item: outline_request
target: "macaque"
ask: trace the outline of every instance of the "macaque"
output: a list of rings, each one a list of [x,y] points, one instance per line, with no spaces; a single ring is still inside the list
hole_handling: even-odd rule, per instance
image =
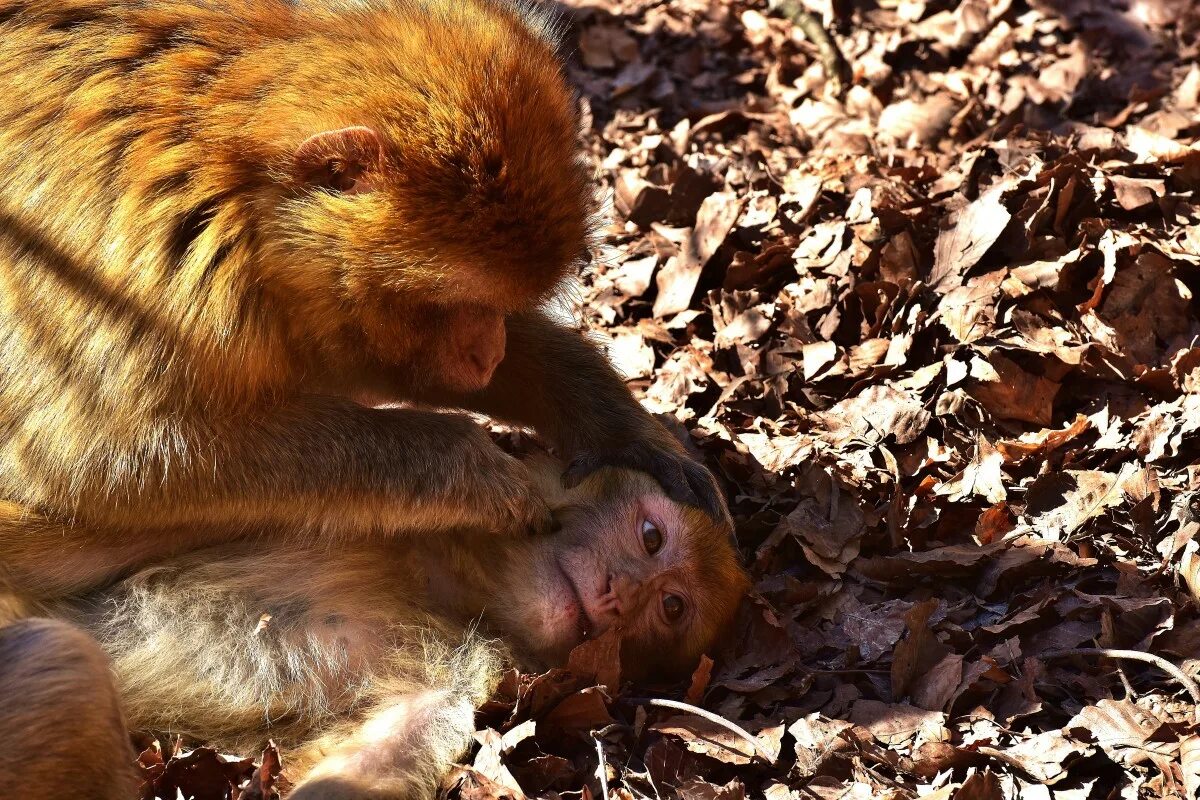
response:
[[[117,696],[132,727],[188,733],[229,752],[247,752],[271,737],[282,745],[296,800],[432,798],[448,767],[466,750],[474,730],[474,710],[494,687],[501,669],[512,662],[534,668],[563,664],[570,650],[591,636],[618,635],[626,675],[685,675],[728,626],[748,585],[726,524],[668,498],[654,480],[639,471],[601,468],[572,489],[562,484],[560,463],[535,455],[530,472],[561,528],[542,537],[496,536],[486,529],[464,529],[443,537],[393,537],[350,548],[332,548],[309,539],[232,542],[152,565],[107,588],[39,607],[57,620],[25,620],[0,630],[0,718],[0,796],[131,799],[130,777],[117,768],[134,758],[115,721]],[[89,648],[81,628],[91,633],[111,658],[117,689],[95,644]],[[4,643],[22,637],[31,644],[22,653]],[[73,693],[63,689],[67,671],[77,684]],[[88,716],[70,718],[83,705]],[[50,667],[26,669],[31,660]]]
[[[105,582],[151,560],[271,529],[305,530],[326,539],[358,542],[400,531],[545,530],[551,517],[521,464],[495,447],[479,424],[447,408],[478,412],[534,429],[568,461],[571,482],[606,464],[647,471],[676,499],[724,514],[713,478],[639,405],[593,344],[540,311],[585,253],[593,207],[588,170],[577,145],[578,111],[555,49],[553,23],[535,7],[504,0],[0,0],[0,584],[52,596]]]

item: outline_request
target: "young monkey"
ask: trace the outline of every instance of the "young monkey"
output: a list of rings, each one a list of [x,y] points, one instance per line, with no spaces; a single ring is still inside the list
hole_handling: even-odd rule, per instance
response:
[[[572,481],[605,464],[646,470],[675,498],[723,514],[712,478],[640,407],[594,346],[537,310],[583,253],[592,208],[587,170],[577,144],[577,112],[544,13],[508,0],[0,0],[0,582],[53,594],[99,584],[146,561],[269,528],[307,529],[338,537],[468,526],[515,530],[546,527],[550,517],[520,464],[497,449],[479,427],[461,416],[417,408],[371,408],[404,402],[478,411],[534,428],[570,461]]]
[[[538,456],[531,471],[562,529],[546,537],[499,537],[474,529],[439,538],[393,538],[347,551],[291,542],[266,547],[245,542],[225,545],[152,566],[108,589],[42,609],[90,630],[111,657],[125,712],[132,726],[186,732],[238,753],[260,746],[269,735],[286,748],[290,777],[300,779],[293,800],[432,798],[449,765],[465,751],[474,730],[474,709],[492,690],[505,662],[537,667],[562,664],[574,645],[617,627],[627,673],[685,673],[728,625],[749,584],[731,543],[730,529],[696,509],[673,501],[644,473],[601,469],[572,490],[561,485],[561,464]],[[18,658],[0,662],[0,796],[65,797],[133,798],[129,777],[112,766],[132,763],[103,655],[74,627],[44,621],[24,621],[0,630],[0,656],[13,656],[15,640],[27,643]],[[89,729],[70,734],[81,723],[64,715],[84,713]],[[32,659],[53,669],[25,669]]]

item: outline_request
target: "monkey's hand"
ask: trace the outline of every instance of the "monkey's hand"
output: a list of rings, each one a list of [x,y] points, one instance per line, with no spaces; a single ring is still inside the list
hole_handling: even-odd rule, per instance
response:
[[[489,442],[486,455],[472,476],[465,501],[477,511],[480,517],[478,527],[504,534],[543,534],[552,530],[554,522],[551,510],[535,487],[526,465]]]
[[[669,434],[667,439],[657,438],[633,439],[606,447],[590,449],[576,455],[564,474],[564,482],[568,488],[574,487],[596,470],[608,466],[637,470],[652,475],[672,500],[700,508],[716,521],[728,521],[729,513],[715,478],[708,469],[694,459]]]

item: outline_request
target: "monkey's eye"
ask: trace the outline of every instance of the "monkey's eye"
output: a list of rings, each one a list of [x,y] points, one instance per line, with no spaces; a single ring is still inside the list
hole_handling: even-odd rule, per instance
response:
[[[680,596],[673,594],[664,594],[662,601],[662,605],[663,611],[667,619],[673,623],[678,621],[683,615],[686,607],[685,602]]]
[[[338,159],[329,161],[326,167],[326,174],[323,180],[324,185],[338,193],[352,195],[362,193],[370,190],[370,182],[361,165],[351,162]]]
[[[662,534],[656,526],[649,520],[645,520],[642,524],[642,539],[645,550],[650,555],[654,555],[661,549],[663,542],[663,538]]]

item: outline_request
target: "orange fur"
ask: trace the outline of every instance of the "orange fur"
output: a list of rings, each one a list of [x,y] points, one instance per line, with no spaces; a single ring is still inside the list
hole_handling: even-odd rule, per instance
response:
[[[583,249],[591,203],[586,171],[577,148],[576,111],[544,16],[501,0],[332,0],[325,2],[165,0],[0,0],[0,386],[0,497],[16,509],[0,515],[0,572],[46,594],[79,587],[158,556],[279,526],[345,537],[487,524],[497,528],[543,527],[549,518],[523,470],[468,420],[426,410],[365,408],[361,403],[418,401],[491,413],[536,428],[569,457],[588,456],[588,470],[609,462],[644,467],[681,491],[712,482],[637,404],[594,346],[536,311]],[[95,562],[95,575],[66,574],[54,562],[61,541],[78,563]]]

